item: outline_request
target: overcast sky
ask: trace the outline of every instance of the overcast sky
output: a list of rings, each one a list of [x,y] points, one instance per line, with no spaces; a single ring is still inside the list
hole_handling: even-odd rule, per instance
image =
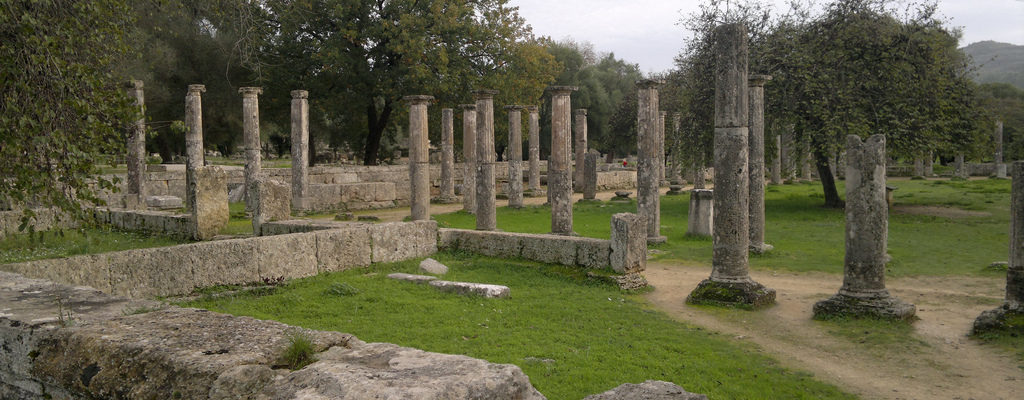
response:
[[[559,40],[567,37],[593,43],[597,52],[613,52],[617,57],[640,65],[642,72],[659,72],[672,68],[672,58],[680,52],[683,39],[691,35],[677,24],[683,17],[696,11],[701,2],[696,0],[511,0],[509,4],[519,7],[519,12],[533,28],[535,34]],[[1024,0],[939,0],[939,12],[954,26],[962,27],[964,33],[960,47],[979,41],[988,40],[1024,45]],[[765,0],[771,4],[776,4],[775,11],[783,12],[787,9],[785,0]]]

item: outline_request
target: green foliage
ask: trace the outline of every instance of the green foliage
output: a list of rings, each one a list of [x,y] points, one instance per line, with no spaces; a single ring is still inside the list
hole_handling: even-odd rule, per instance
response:
[[[346,282],[335,282],[330,285],[325,292],[326,294],[334,296],[349,296],[357,294],[361,291]]]
[[[110,76],[115,64],[127,54],[125,31],[132,21],[124,17],[128,10],[122,0],[74,1],[59,0],[33,1],[0,0],[0,89],[0,177],[0,199],[9,199],[16,204],[57,207],[74,217],[84,220],[83,205],[103,203],[96,195],[99,189],[114,189],[116,182],[98,175],[100,163],[106,161],[102,154],[122,154],[124,149],[126,127],[134,112],[121,83]],[[26,222],[35,215],[28,211],[22,222]]]
[[[315,346],[309,336],[303,332],[296,330],[288,335],[288,345],[279,359],[279,363],[285,367],[293,370],[298,370],[312,363],[317,361]]]
[[[984,145],[975,146],[974,151],[971,155],[980,159],[992,159],[994,151],[989,134],[994,132],[995,126],[995,121],[1002,121],[1004,126],[1003,132],[1004,160],[1015,160],[1024,159],[1024,89],[1019,89],[1011,85],[1002,83],[982,84],[979,88],[980,100],[987,113],[985,121],[981,126],[983,140],[980,142]]]

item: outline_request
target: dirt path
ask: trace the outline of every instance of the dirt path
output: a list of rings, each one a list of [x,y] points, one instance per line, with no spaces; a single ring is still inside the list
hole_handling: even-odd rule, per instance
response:
[[[710,275],[710,268],[681,266],[649,262],[645,275],[656,289],[647,296],[654,304],[679,320],[690,322],[740,339],[752,341],[788,366],[812,372],[817,378],[868,399],[1024,399],[1024,373],[1011,357],[981,346],[966,337],[974,318],[983,310],[994,308],[993,302],[1002,298],[1004,281],[991,278],[965,277],[922,277],[890,280],[887,285],[893,294],[917,305],[920,320],[914,323],[914,336],[918,343],[863,344],[851,339],[830,333],[832,326],[811,320],[812,303],[835,294],[841,284],[841,276],[823,273],[794,273],[752,272],[753,279],[777,290],[778,304],[762,311],[717,310],[691,307],[685,304],[685,298],[698,282]]]

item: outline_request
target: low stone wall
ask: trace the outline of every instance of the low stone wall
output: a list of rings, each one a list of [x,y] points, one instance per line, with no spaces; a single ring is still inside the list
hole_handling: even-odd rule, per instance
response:
[[[444,249],[461,250],[494,257],[509,258],[521,258],[534,261],[590,268],[611,268],[610,256],[612,248],[610,240],[558,235],[513,233],[492,231],[482,231],[440,228],[439,233],[438,247]]]
[[[45,231],[55,229],[72,228],[78,226],[77,222],[56,210],[47,208],[32,209],[36,216],[31,225],[36,232]],[[6,236],[19,233],[23,211],[17,210],[15,211],[0,211],[0,239],[6,238]]]
[[[179,214],[167,212],[98,208],[93,211],[97,223],[111,226],[120,230],[138,232],[144,232],[166,236],[189,239],[193,238],[195,228],[190,214]]]
[[[262,236],[269,236],[296,233],[301,233],[335,229],[347,229],[354,226],[365,226],[371,224],[367,222],[358,222],[344,221],[322,220],[295,219],[297,220],[289,220],[269,222],[262,225]]]
[[[404,223],[367,224],[314,232],[229,240],[220,240],[169,247],[142,249],[0,265],[0,270],[17,273],[28,277],[46,279],[65,284],[89,286],[107,293],[135,298],[186,294],[197,288],[230,284],[242,284],[277,278],[301,278],[324,272],[342,270],[378,262],[392,262],[427,256],[437,251],[437,225],[433,220]]]
[[[304,329],[276,322],[233,316],[203,310],[172,307],[150,311],[161,304],[111,296],[87,287],[60,286],[52,282],[0,272],[0,344],[0,399],[58,398],[63,399],[109,398],[184,399],[411,398],[544,399],[517,365],[491,363],[471,357],[433,353],[386,343],[366,343],[349,334]],[[318,361],[293,372],[280,362],[292,335],[304,335],[312,341]]]
[[[358,210],[396,207],[396,185],[392,182],[366,182],[368,183],[309,184],[305,208],[308,211]]]

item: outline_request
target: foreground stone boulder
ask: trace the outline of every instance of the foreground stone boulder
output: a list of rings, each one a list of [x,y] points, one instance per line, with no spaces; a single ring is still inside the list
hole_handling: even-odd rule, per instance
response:
[[[676,400],[707,400],[708,396],[701,394],[696,394],[688,392],[681,387],[670,382],[649,380],[639,384],[626,383],[619,386],[606,392],[585,397],[584,400]]]

